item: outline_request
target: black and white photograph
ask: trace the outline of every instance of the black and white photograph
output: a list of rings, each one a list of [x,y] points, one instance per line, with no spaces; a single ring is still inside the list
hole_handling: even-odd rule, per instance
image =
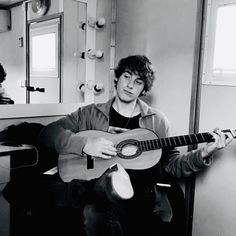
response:
[[[236,99],[236,0],[0,0],[0,236],[172,236],[236,236],[236,231],[236,121],[235,103]]]

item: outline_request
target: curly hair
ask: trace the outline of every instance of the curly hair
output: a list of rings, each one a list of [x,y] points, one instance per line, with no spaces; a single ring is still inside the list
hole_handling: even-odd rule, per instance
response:
[[[1,83],[6,79],[6,75],[7,75],[1,63],[0,64],[0,83]]]
[[[145,93],[150,90],[153,84],[155,78],[154,71],[152,68],[152,64],[151,63],[147,57],[143,55],[133,55],[121,59],[118,64],[114,71],[116,79],[114,80],[115,88],[117,88],[117,83],[120,76],[126,71],[130,71],[136,75],[137,75],[141,78],[140,79],[144,81],[144,88],[143,92]]]

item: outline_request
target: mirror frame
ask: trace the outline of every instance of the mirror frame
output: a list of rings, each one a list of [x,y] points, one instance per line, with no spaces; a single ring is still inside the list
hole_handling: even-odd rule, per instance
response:
[[[38,117],[59,116],[68,114],[76,110],[80,107],[90,103],[94,103],[94,94],[90,92],[86,92],[84,95],[84,102],[78,103],[66,103],[44,104],[24,104],[2,105],[0,107],[0,120],[2,119],[19,118]],[[95,61],[85,57],[86,63],[86,74],[85,83],[95,81]],[[86,45],[86,49],[95,48],[96,44],[96,33],[91,27],[87,27]],[[87,3],[87,15],[92,16],[96,18],[96,10],[97,0],[75,0],[75,1]],[[60,11],[63,11],[63,0],[59,0]]]
[[[86,105],[86,103],[61,103],[55,104],[57,103],[53,104],[23,104],[5,105],[1,105],[0,110],[1,111],[0,120],[2,119],[19,118],[38,117],[59,116],[65,115],[70,113],[76,110],[80,107]]]

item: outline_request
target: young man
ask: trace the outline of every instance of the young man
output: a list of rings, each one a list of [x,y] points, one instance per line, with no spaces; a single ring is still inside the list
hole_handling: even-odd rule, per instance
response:
[[[100,177],[76,186],[74,179],[68,184],[73,187],[71,192],[79,192],[71,196],[66,196],[65,199],[69,199],[74,204],[83,208],[83,217],[86,234],[90,236],[103,235],[161,235],[161,227],[167,224],[163,235],[168,235],[168,231],[172,227],[176,235],[183,235],[183,227],[172,224],[175,213],[173,209],[174,205],[170,203],[167,197],[169,190],[156,186],[157,182],[169,181],[174,184],[173,179],[186,177],[205,168],[212,163],[212,153],[226,146],[232,139],[232,135],[227,133],[227,137],[218,129],[212,133],[214,141],[205,145],[203,148],[181,155],[176,148],[164,148],[159,162],[147,170],[134,170],[127,168],[125,170],[118,166],[115,170],[110,169]],[[144,128],[154,131],[160,139],[171,136],[169,121],[163,113],[152,108],[138,98],[150,90],[155,79],[155,75],[151,63],[146,56],[134,55],[121,59],[115,71],[115,80],[116,96],[106,103],[88,105],[79,109],[63,118],[48,125],[41,134],[41,139],[45,146],[55,149],[60,154],[76,154],[80,158],[86,158],[85,154],[108,161],[117,155],[118,150],[113,141],[105,137],[88,137],[81,135],[80,131],[89,130],[100,130],[113,133],[127,132],[131,129]],[[126,199],[122,198],[122,190],[119,196],[119,185],[113,188],[109,185],[111,177],[119,182],[119,178],[127,187],[128,195]],[[111,196],[112,191],[117,193],[115,197]],[[87,196],[87,200],[84,200],[83,193]],[[65,200],[62,204],[69,204]],[[122,173],[117,175],[113,173]]]

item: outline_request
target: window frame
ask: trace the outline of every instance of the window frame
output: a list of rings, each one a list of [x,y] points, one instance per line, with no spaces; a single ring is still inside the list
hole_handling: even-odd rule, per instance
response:
[[[30,45],[29,43],[30,48],[29,53],[30,51],[30,76],[33,77],[51,77],[58,78],[59,76],[59,51],[60,45],[59,34],[60,20],[59,18],[55,18],[55,19],[38,22],[31,23],[29,27],[29,33],[30,41],[29,39]],[[33,54],[32,45],[32,37],[46,34],[50,34],[48,33],[55,33],[55,69],[53,70],[35,70],[32,66],[32,52]]]
[[[218,7],[230,5],[236,5],[236,0],[208,0],[207,3],[205,23],[205,33],[204,37],[203,56],[203,64],[202,83],[206,85],[215,85],[236,86],[236,73],[234,74],[224,74],[224,73],[217,75],[213,74],[213,69],[214,51],[215,41],[216,27],[217,13]]]

